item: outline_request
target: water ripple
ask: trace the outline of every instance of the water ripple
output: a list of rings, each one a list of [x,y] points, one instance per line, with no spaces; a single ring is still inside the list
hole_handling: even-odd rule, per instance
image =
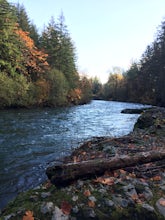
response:
[[[4,207],[8,201],[15,197],[18,192],[34,187],[41,183],[46,178],[45,171],[46,166],[56,160],[67,155],[81,142],[92,137],[101,136],[121,136],[129,133],[132,129],[139,115],[120,114],[121,110],[128,108],[140,108],[144,105],[118,102],[94,101],[87,105],[77,106],[68,108],[48,109],[22,110],[24,109],[10,110],[5,110],[0,112],[0,177],[0,208]]]

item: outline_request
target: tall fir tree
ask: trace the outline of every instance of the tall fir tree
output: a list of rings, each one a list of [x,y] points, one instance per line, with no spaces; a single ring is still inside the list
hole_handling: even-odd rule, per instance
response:
[[[59,17],[57,24],[52,16],[51,20],[48,25],[44,30],[42,33],[41,40],[41,47],[45,49],[45,50],[48,55],[48,62],[52,68],[54,68],[58,70],[63,73],[68,82],[69,85],[71,89],[75,88],[77,85],[78,79],[78,75],[76,69],[75,60],[76,62],[75,50],[74,45],[72,41],[66,26],[64,22],[65,20],[63,14]]]
[[[0,71],[5,73],[9,75],[14,75],[17,69],[21,67],[18,65],[20,65],[23,58],[21,52],[19,48],[19,41],[15,31],[17,28],[16,23],[16,19],[13,14],[13,9],[11,5],[5,0],[0,0],[0,48]]]

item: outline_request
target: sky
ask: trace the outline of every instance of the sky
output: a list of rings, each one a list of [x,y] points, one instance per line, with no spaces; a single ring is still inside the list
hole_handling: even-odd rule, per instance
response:
[[[114,67],[120,67],[127,71],[133,61],[138,61],[148,45],[154,41],[158,28],[165,17],[165,0],[9,0],[10,3],[18,3],[23,4],[30,19],[37,27],[40,32],[43,30],[44,25],[47,25],[53,15],[56,20],[63,11],[65,19],[65,23],[67,26],[72,39],[74,42],[76,49],[78,70],[80,74],[85,74],[91,77],[97,76],[104,84],[113,68]]]

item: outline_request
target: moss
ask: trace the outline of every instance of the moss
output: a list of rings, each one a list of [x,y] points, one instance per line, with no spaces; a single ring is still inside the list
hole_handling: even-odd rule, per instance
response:
[[[161,220],[159,216],[157,216],[155,212],[152,212],[148,211],[145,209],[140,205],[136,205],[135,207],[130,207],[122,209],[123,208],[118,208],[112,212],[111,219],[112,220],[123,220],[125,219],[130,220],[134,219],[135,220]]]

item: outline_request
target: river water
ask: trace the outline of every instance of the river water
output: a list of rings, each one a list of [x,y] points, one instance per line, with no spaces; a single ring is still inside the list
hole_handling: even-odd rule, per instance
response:
[[[68,154],[83,141],[93,137],[110,136],[117,136],[117,137],[128,134],[132,129],[139,115],[129,114],[120,114],[121,110],[127,108],[141,108],[145,106],[139,104],[105,101],[97,101],[93,100],[90,104],[78,106],[54,109],[50,108],[28,110],[24,109],[10,110],[1,110],[0,113],[0,209],[1,209],[20,192],[36,186],[43,182],[46,178],[45,171],[46,167],[50,165],[53,161],[57,161]]]

